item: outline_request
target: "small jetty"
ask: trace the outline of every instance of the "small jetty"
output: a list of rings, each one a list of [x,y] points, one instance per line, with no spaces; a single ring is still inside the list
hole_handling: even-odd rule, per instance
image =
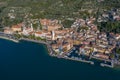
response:
[[[114,67],[111,63],[111,65],[103,63],[100,63],[100,66],[104,67],[108,67],[113,68]]]
[[[81,58],[73,58],[65,57],[65,59],[76,61],[87,63],[94,65],[94,62],[92,61],[84,60]]]

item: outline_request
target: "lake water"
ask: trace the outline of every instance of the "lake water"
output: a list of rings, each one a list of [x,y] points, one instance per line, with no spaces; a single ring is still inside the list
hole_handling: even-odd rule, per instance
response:
[[[21,43],[14,43],[14,42],[2,39],[0,39],[0,80],[120,80],[120,69],[113,69],[109,68],[101,67],[97,65],[92,65],[84,63],[69,60],[54,58],[49,56],[46,48],[44,45],[30,42],[24,41],[19,42]]]

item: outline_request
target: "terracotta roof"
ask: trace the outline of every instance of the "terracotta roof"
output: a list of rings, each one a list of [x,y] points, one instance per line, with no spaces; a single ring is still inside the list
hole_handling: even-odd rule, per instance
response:
[[[35,34],[42,34],[42,32],[35,32]]]
[[[19,24],[11,26],[13,27],[11,28],[21,28],[22,27],[22,23]]]

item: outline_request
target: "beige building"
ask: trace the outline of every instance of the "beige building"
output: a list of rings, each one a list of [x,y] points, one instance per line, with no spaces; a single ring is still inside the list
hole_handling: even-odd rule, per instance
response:
[[[4,32],[6,34],[13,34],[13,30],[11,29],[5,29]]]
[[[48,25],[47,27],[47,31],[57,30],[62,27],[60,26],[62,25],[57,24],[55,25]]]
[[[22,31],[22,22],[21,24],[13,25],[11,29],[15,32],[18,31]]]

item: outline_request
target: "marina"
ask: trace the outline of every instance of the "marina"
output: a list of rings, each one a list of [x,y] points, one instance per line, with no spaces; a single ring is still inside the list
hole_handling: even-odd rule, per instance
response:
[[[13,41],[14,42],[19,43],[21,41],[28,41],[32,42],[46,45],[48,51],[50,56],[61,58],[67,59],[70,60],[82,62],[92,64],[90,65],[94,65],[94,61],[87,60],[88,58],[87,59],[83,58],[87,56],[81,57],[79,56],[81,55],[76,55],[75,56],[76,50],[78,54],[78,52],[75,47],[72,48],[67,52],[63,54],[68,54],[68,56],[52,55],[54,54],[52,53],[56,53],[55,52],[50,45],[51,44],[49,44],[46,42],[34,40],[25,38],[21,38],[18,40],[15,39],[12,35],[8,35],[1,32],[0,34],[0,38],[1,38]],[[100,63],[100,66],[104,67],[108,67],[113,68],[114,67],[114,63],[109,60],[104,60],[99,58],[93,57],[90,58],[92,59],[93,58],[94,59],[106,61],[111,62],[111,65],[109,65],[105,63]],[[70,54],[71,56],[73,52],[74,54],[75,55],[70,57]]]

